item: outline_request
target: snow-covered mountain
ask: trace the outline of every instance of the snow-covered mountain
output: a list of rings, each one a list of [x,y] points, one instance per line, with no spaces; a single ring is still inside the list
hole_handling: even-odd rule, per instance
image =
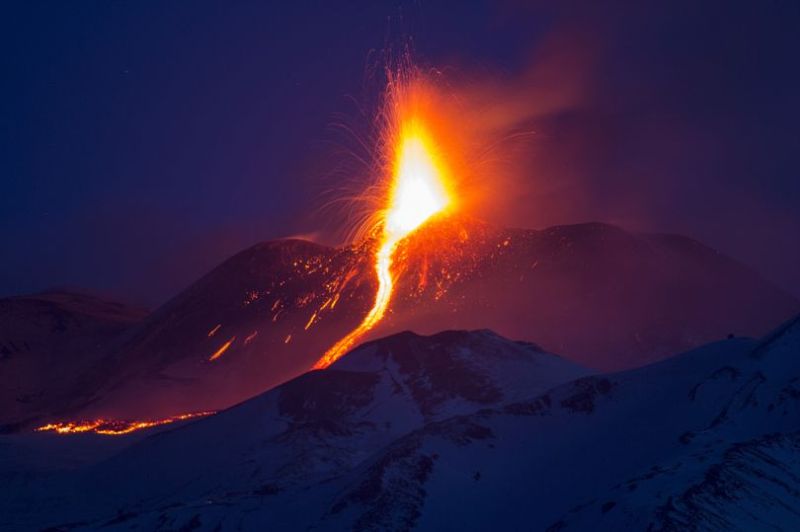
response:
[[[65,290],[53,290],[33,295],[0,298],[0,425],[11,425],[39,411],[47,412],[53,405],[49,402],[77,381],[79,376],[95,364],[103,356],[112,340],[144,319],[147,311],[91,295]]]
[[[528,343],[509,341],[489,331],[451,331],[425,337],[406,332],[363,345],[326,370],[310,372],[231,409],[200,422],[154,436],[115,457],[81,473],[69,476],[52,491],[63,490],[60,498],[51,496],[51,506],[61,505],[66,518],[80,508],[80,519],[106,519],[107,508],[127,507],[132,503],[152,511],[151,501],[158,501],[156,506],[191,504],[211,498],[221,500],[248,494],[259,497],[275,493],[302,490],[308,486],[326,482],[349,471],[395,439],[433,422],[518,400],[585,374],[586,370]]]
[[[390,309],[372,337],[410,330],[428,334],[445,329],[491,328],[503,336],[536,342],[586,367],[611,369],[630,368],[732,334],[761,335],[800,309],[800,303],[738,263],[693,240],[676,236],[635,234],[602,223],[561,226],[539,231],[497,228],[476,221],[455,218],[436,221],[404,241],[398,251],[397,265],[403,265]],[[370,242],[339,250],[296,239],[260,244],[235,255],[158,310],[105,357],[60,404],[50,419],[84,417],[143,418],[225,408],[305,372],[326,349],[354,327],[372,304],[375,288]]]
[[[725,340],[639,370],[579,379],[532,399],[431,425],[398,440],[343,481],[316,524],[323,529],[435,529],[484,530],[491,528],[542,530],[796,530],[800,524],[797,432],[800,413],[800,317],[761,342],[742,339]]]
[[[270,392],[213,417],[152,437],[62,483],[60,494],[48,493],[51,512],[27,523],[111,529],[214,530],[274,528],[284,530],[623,530],[796,530],[800,524],[800,475],[797,471],[800,401],[800,316],[761,340],[729,338],[637,370],[579,377],[541,392],[548,384],[584,371],[532,346],[506,341],[488,332],[446,333],[426,338],[405,333],[360,347],[328,370],[308,373]]]

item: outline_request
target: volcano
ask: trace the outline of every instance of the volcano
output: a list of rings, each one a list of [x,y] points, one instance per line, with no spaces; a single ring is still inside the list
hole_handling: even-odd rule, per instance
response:
[[[615,370],[639,366],[728,335],[760,335],[800,308],[800,303],[737,262],[692,239],[675,235],[637,234],[610,225],[593,223],[532,230],[499,228],[473,220],[452,217],[432,220],[424,231],[401,241],[395,254],[402,259],[395,294],[382,322],[371,332],[372,338],[407,329],[426,334],[447,328],[490,328],[505,336],[534,341],[580,365],[598,370]],[[102,416],[112,418],[163,417],[192,412],[220,410],[305,372],[336,341],[355,327],[372,306],[376,285],[372,263],[374,242],[367,240],[355,246],[332,248],[301,240],[282,240],[258,244],[228,259],[122,336],[89,371],[84,372],[65,395],[52,402],[49,419]]]

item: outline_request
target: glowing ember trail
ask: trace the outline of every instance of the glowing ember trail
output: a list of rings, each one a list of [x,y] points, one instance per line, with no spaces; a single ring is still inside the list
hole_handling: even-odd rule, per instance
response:
[[[60,434],[73,434],[91,432],[103,435],[124,435],[139,430],[168,424],[179,421],[208,416],[214,414],[214,411],[208,411],[180,415],[159,420],[127,421],[100,419],[75,422],[55,423],[44,425],[35,429],[36,432],[44,432],[51,431]]]
[[[209,361],[213,361],[217,359],[223,355],[236,339],[236,336],[234,336],[226,342],[216,351],[208,358]]]
[[[378,281],[378,288],[373,306],[363,320],[356,328],[330,348],[313,367],[319,370],[330,365],[352,348],[355,343],[382,319],[391,299],[394,281],[392,274],[393,254],[399,242],[419,227],[432,216],[444,210],[451,203],[445,185],[446,180],[444,166],[438,157],[435,145],[418,117],[412,117],[401,123],[394,152],[392,176],[388,205],[382,213],[382,238],[375,256],[375,269]]]

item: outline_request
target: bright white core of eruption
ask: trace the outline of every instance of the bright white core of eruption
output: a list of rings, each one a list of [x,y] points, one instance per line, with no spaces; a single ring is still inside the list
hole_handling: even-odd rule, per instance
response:
[[[441,182],[440,173],[422,139],[415,135],[404,140],[398,160],[399,164],[396,173],[396,187],[392,195],[392,201],[387,211],[385,230],[389,240],[399,239],[411,232],[434,214],[440,211],[447,205],[448,199]]]

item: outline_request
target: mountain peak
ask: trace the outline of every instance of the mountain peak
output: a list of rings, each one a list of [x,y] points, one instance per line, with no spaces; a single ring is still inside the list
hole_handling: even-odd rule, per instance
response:
[[[428,363],[432,360],[440,359],[446,356],[453,357],[460,356],[484,359],[514,357],[532,359],[541,356],[556,357],[546,353],[537,344],[509,340],[489,329],[475,330],[448,330],[428,335],[423,335],[407,330],[361,344],[330,367],[345,370],[373,370],[386,366],[389,362],[404,365]]]
[[[478,404],[492,404],[517,396],[522,390],[545,387],[547,382],[560,381],[586,374],[585,369],[560,357],[544,352],[534,344],[511,341],[489,330],[484,329],[474,331],[456,330],[446,331],[427,336],[406,331],[364,344],[350,352],[329,368],[344,371],[389,373],[398,385],[409,391],[419,405],[424,416],[431,416],[450,400],[458,398]]]

